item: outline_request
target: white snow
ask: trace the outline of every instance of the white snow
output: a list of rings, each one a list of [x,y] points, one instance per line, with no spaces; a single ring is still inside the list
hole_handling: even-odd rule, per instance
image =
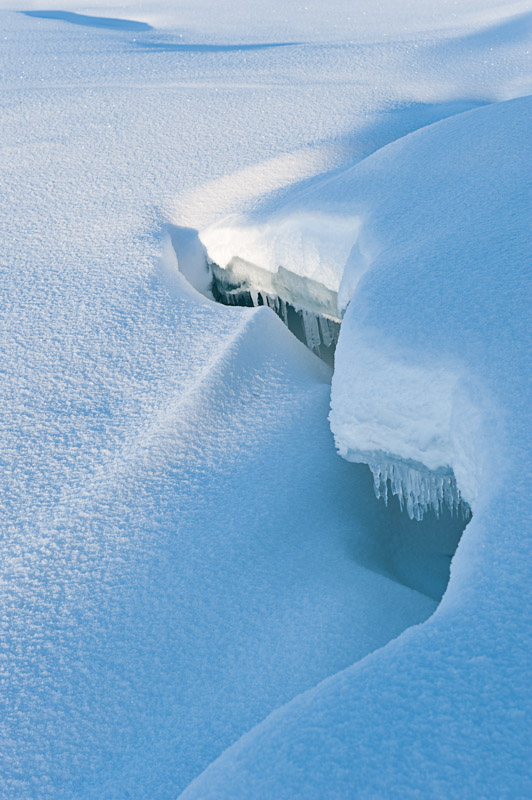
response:
[[[211,260],[223,268],[233,263],[235,259],[254,265],[258,268],[275,274],[284,269],[320,284],[332,291],[336,291],[339,283],[338,266],[344,264],[356,239],[358,226],[358,219],[347,216],[343,219],[340,215],[298,212],[292,215],[284,212],[278,221],[274,219],[263,225],[247,226],[238,219],[225,219],[200,232],[200,237]],[[328,313],[337,317],[337,304]],[[313,302],[305,297],[304,302]]]
[[[185,796],[244,798],[387,796],[507,797],[530,796],[528,697],[529,478],[528,329],[528,249],[522,228],[531,208],[523,146],[530,124],[527,101],[501,102],[530,92],[530,4],[497,0],[305,3],[190,0],[82,5],[76,1],[1,0],[0,119],[1,350],[0,499],[2,510],[0,796],[7,798],[174,798],[194,780]],[[391,474],[415,517],[450,487],[450,471],[474,514],[454,560],[450,585],[436,612],[463,523],[443,506],[439,522],[429,510],[420,523],[374,498],[370,470],[337,455],[328,422],[331,371],[288,334],[270,310],[225,308],[208,300],[207,256],[221,266],[246,263],[249,278],[279,283],[305,309],[310,299],[332,317],[336,291],[345,310],[334,383],[331,421],[339,450],[348,458],[370,460],[377,475]],[[447,122],[401,137],[448,116]]]
[[[527,97],[474,110],[421,130],[379,151],[341,179],[363,198],[365,210],[360,249],[372,253],[364,278],[353,280],[349,263],[343,284],[354,291],[342,323],[333,379],[331,423],[341,453],[348,459],[368,461],[377,479],[377,492],[384,496],[386,477],[413,517],[421,517],[427,506],[456,505],[459,491],[471,504],[474,513],[453,561],[450,582],[442,603],[431,619],[277,711],[230,749],[187,789],[182,798],[307,797],[524,797],[530,793],[530,625],[527,601],[531,577],[530,543],[527,534],[531,512],[530,449],[530,227],[532,167],[528,137],[532,119],[532,98]]]

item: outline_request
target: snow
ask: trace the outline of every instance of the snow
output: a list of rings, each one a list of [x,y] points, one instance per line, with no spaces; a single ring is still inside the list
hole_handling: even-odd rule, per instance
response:
[[[363,262],[380,285],[379,324],[371,319],[371,284],[360,279],[363,273],[355,257],[350,259],[339,295],[354,295],[344,317],[332,392],[331,423],[339,449],[348,459],[352,450],[364,453],[383,452],[422,463],[431,470],[451,468],[464,498],[474,510],[494,456],[487,442],[492,438],[490,421],[506,403],[499,385],[510,355],[503,350],[509,325],[517,326],[521,339],[526,332],[526,315],[519,323],[519,306],[526,291],[527,231],[530,207],[527,173],[529,162],[521,128],[529,122],[530,101],[526,99],[491,106],[461,115],[389,146],[351,175],[366,202],[366,230],[360,232],[361,248],[374,254]],[[438,296],[437,311],[426,299]],[[396,283],[391,283],[390,271],[401,274]],[[396,176],[390,191],[390,170]],[[408,320],[407,336],[401,332]],[[512,360],[517,346],[512,343]],[[381,287],[387,286],[386,300]],[[455,156],[449,165],[449,152]]]
[[[358,225],[356,218],[308,212],[289,214],[284,208],[279,219],[269,220],[266,224],[255,227],[247,226],[238,220],[225,219],[200,232],[200,236],[210,259],[222,268],[226,268],[236,260],[253,265],[258,269],[277,275],[284,269],[323,286],[333,293],[338,287],[337,265],[344,264],[356,239]],[[337,315],[336,303],[328,314]],[[311,299],[304,296],[306,304]]]
[[[417,518],[432,504],[456,506],[459,492],[472,504],[473,516],[452,563],[450,584],[438,609],[430,620],[276,711],[227,752],[187,789],[182,798],[211,797],[386,797],[426,797],[526,797],[530,791],[530,625],[526,603],[531,577],[527,531],[530,517],[531,477],[523,466],[530,459],[530,303],[529,236],[532,167],[527,133],[532,121],[532,97],[487,106],[435,124],[386,147],[340,178],[364,199],[360,250],[372,253],[361,278],[355,258],[348,263],[341,292],[353,292],[342,323],[332,384],[331,423],[341,453],[348,459],[367,460],[378,479],[378,493],[383,494],[385,477]]]
[[[156,2],[93,4],[2,0],[0,191],[2,338],[0,355],[2,552],[0,795],[7,798],[174,798],[191,783],[186,796],[248,797],[379,796],[453,796],[522,796],[531,794],[526,758],[529,552],[527,542],[529,413],[523,379],[527,344],[523,222],[529,208],[521,139],[529,126],[525,101],[499,102],[530,92],[529,4],[494,0],[333,3]],[[336,454],[328,420],[331,371],[295,340],[269,309],[227,308],[209,301],[206,256],[222,266],[239,258],[274,282],[293,274],[288,292],[315,290],[328,309],[338,289],[345,311],[333,391],[332,423],[339,448],[348,457],[373,455],[375,472],[419,464],[428,471],[453,469],[457,488],[474,511],[453,563],[451,584],[439,606],[464,521],[444,508],[412,522],[391,496],[387,507],[373,496],[371,471]],[[391,142],[445,117],[450,119],[383,149]]]

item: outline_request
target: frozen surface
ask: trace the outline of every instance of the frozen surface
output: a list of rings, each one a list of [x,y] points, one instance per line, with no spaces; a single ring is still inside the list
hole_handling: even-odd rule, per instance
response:
[[[200,296],[178,273],[186,261],[201,284],[201,239],[272,273],[280,265],[336,291],[354,242],[361,274],[374,256],[363,209],[380,207],[372,193],[353,203],[353,184],[347,168],[399,137],[441,118],[530,91],[528,4],[494,2],[327,3],[165,2],[95,5],[1,1],[0,87],[1,403],[2,604],[0,796],[8,798],[174,798],[233,742],[302,692],[294,715],[289,704],[268,722],[265,748],[250,733],[237,763],[230,754],[202,779],[220,797],[294,795],[340,797],[357,772],[361,793],[385,794],[391,774],[403,796],[418,790],[416,781],[431,774],[445,797],[466,753],[472,774],[493,779],[493,796],[530,795],[523,771],[526,704],[520,700],[525,677],[524,571],[530,559],[522,529],[529,489],[526,474],[513,465],[527,463],[528,408],[505,403],[508,396],[523,398],[516,370],[526,343],[522,327],[524,294],[515,301],[505,334],[493,327],[493,377],[505,359],[504,397],[483,371],[482,409],[494,409],[493,424],[509,430],[488,475],[493,504],[480,494],[485,476],[466,465],[483,463],[468,448],[462,472],[453,464],[462,494],[476,500],[474,518],[453,568],[453,583],[438,614],[354,668],[321,683],[432,614],[445,586],[449,562],[460,533],[443,510],[443,527],[428,513],[420,524],[374,500],[368,468],[337,458],[327,420],[330,372],[289,335],[270,310],[223,309]],[[415,408],[445,433],[445,417],[431,407],[431,396],[444,410],[457,407],[450,383],[462,358],[448,360],[444,353],[432,364],[443,393],[424,389]],[[486,418],[469,391],[463,397],[464,443],[474,441]],[[380,199],[397,195],[400,156],[379,173]],[[456,446],[443,436],[442,446],[408,456],[433,468]],[[189,231],[176,250],[164,242],[168,225]],[[385,295],[389,307],[404,273],[391,269]],[[422,302],[403,322],[436,314],[434,303]],[[518,273],[508,269],[498,293],[503,303]],[[390,349],[371,333],[376,356],[390,360]],[[493,148],[506,166],[506,141],[496,135]],[[463,631],[471,619],[468,641],[453,635],[458,614]],[[398,341],[411,353],[427,352],[410,346],[404,329]],[[411,445],[424,450],[413,418]],[[471,297],[469,318],[485,312]],[[410,366],[426,377],[427,364],[414,360]],[[481,354],[484,343],[472,336],[469,346]],[[503,214],[510,242],[514,217]],[[461,207],[464,223],[477,205]],[[449,324],[460,317],[446,304]],[[353,339],[346,326],[346,360]]]

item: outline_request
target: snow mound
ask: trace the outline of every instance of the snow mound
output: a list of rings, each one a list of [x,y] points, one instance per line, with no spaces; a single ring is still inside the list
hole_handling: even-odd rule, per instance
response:
[[[532,100],[523,98],[468,112],[410,135],[375,154],[338,180],[352,187],[352,205],[359,204],[363,223],[340,289],[347,304],[340,334],[333,379],[330,419],[340,453],[348,459],[368,461],[376,478],[378,493],[384,495],[387,480],[417,518],[429,507],[457,506],[461,496],[471,504],[473,515],[454,557],[448,590],[432,618],[278,710],[218,759],[185,792],[182,798],[253,798],[389,797],[508,797],[530,797],[530,619],[525,598],[530,592],[532,553],[529,532],[532,490],[529,470],[522,468],[532,458],[530,279],[531,160],[528,133],[532,124]]]
[[[492,461],[493,419],[501,418],[497,409],[505,406],[499,375],[509,372],[504,348],[509,326],[515,327],[527,282],[524,266],[528,257],[526,222],[530,209],[521,125],[530,113],[530,100],[524,99],[469,112],[408,136],[365,161],[349,175],[356,194],[364,198],[365,221],[347,264],[340,291],[341,305],[347,306],[336,356],[330,419],[339,452],[346,458],[371,464],[379,494],[385,494],[381,484],[391,478],[392,490],[405,499],[408,512],[418,517],[428,507],[457,506],[461,496],[474,509]],[[418,462],[433,474],[429,480],[419,467],[412,473],[412,462]],[[441,475],[448,475],[450,481],[440,486]]]

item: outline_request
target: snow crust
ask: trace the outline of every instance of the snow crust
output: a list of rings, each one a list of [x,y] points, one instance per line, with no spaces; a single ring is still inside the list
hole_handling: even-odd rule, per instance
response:
[[[462,498],[471,508],[475,505],[482,476],[482,465],[478,455],[478,432],[481,416],[482,391],[476,389],[473,401],[460,378],[460,369],[435,358],[422,361],[399,356],[396,343],[389,349],[378,348],[376,338],[369,341],[366,332],[360,333],[357,316],[348,311],[343,319],[344,343],[336,358],[336,372],[333,384],[330,419],[338,452],[345,458],[370,464],[378,484],[378,474],[396,473],[398,480],[392,482],[391,491],[401,497],[411,516],[415,505],[417,517],[430,506],[434,507],[434,492],[440,492],[438,485],[442,474],[449,475],[448,496],[450,508],[457,508]],[[345,342],[356,325],[357,329],[349,344],[356,342],[356,360],[347,354]],[[407,501],[415,483],[421,492]],[[406,495],[402,491],[403,479],[407,480],[410,488]],[[397,471],[401,462],[405,471],[399,479]],[[435,477],[426,484],[426,470]],[[485,397],[484,402],[489,409],[490,402]],[[346,283],[351,277],[347,272]]]

